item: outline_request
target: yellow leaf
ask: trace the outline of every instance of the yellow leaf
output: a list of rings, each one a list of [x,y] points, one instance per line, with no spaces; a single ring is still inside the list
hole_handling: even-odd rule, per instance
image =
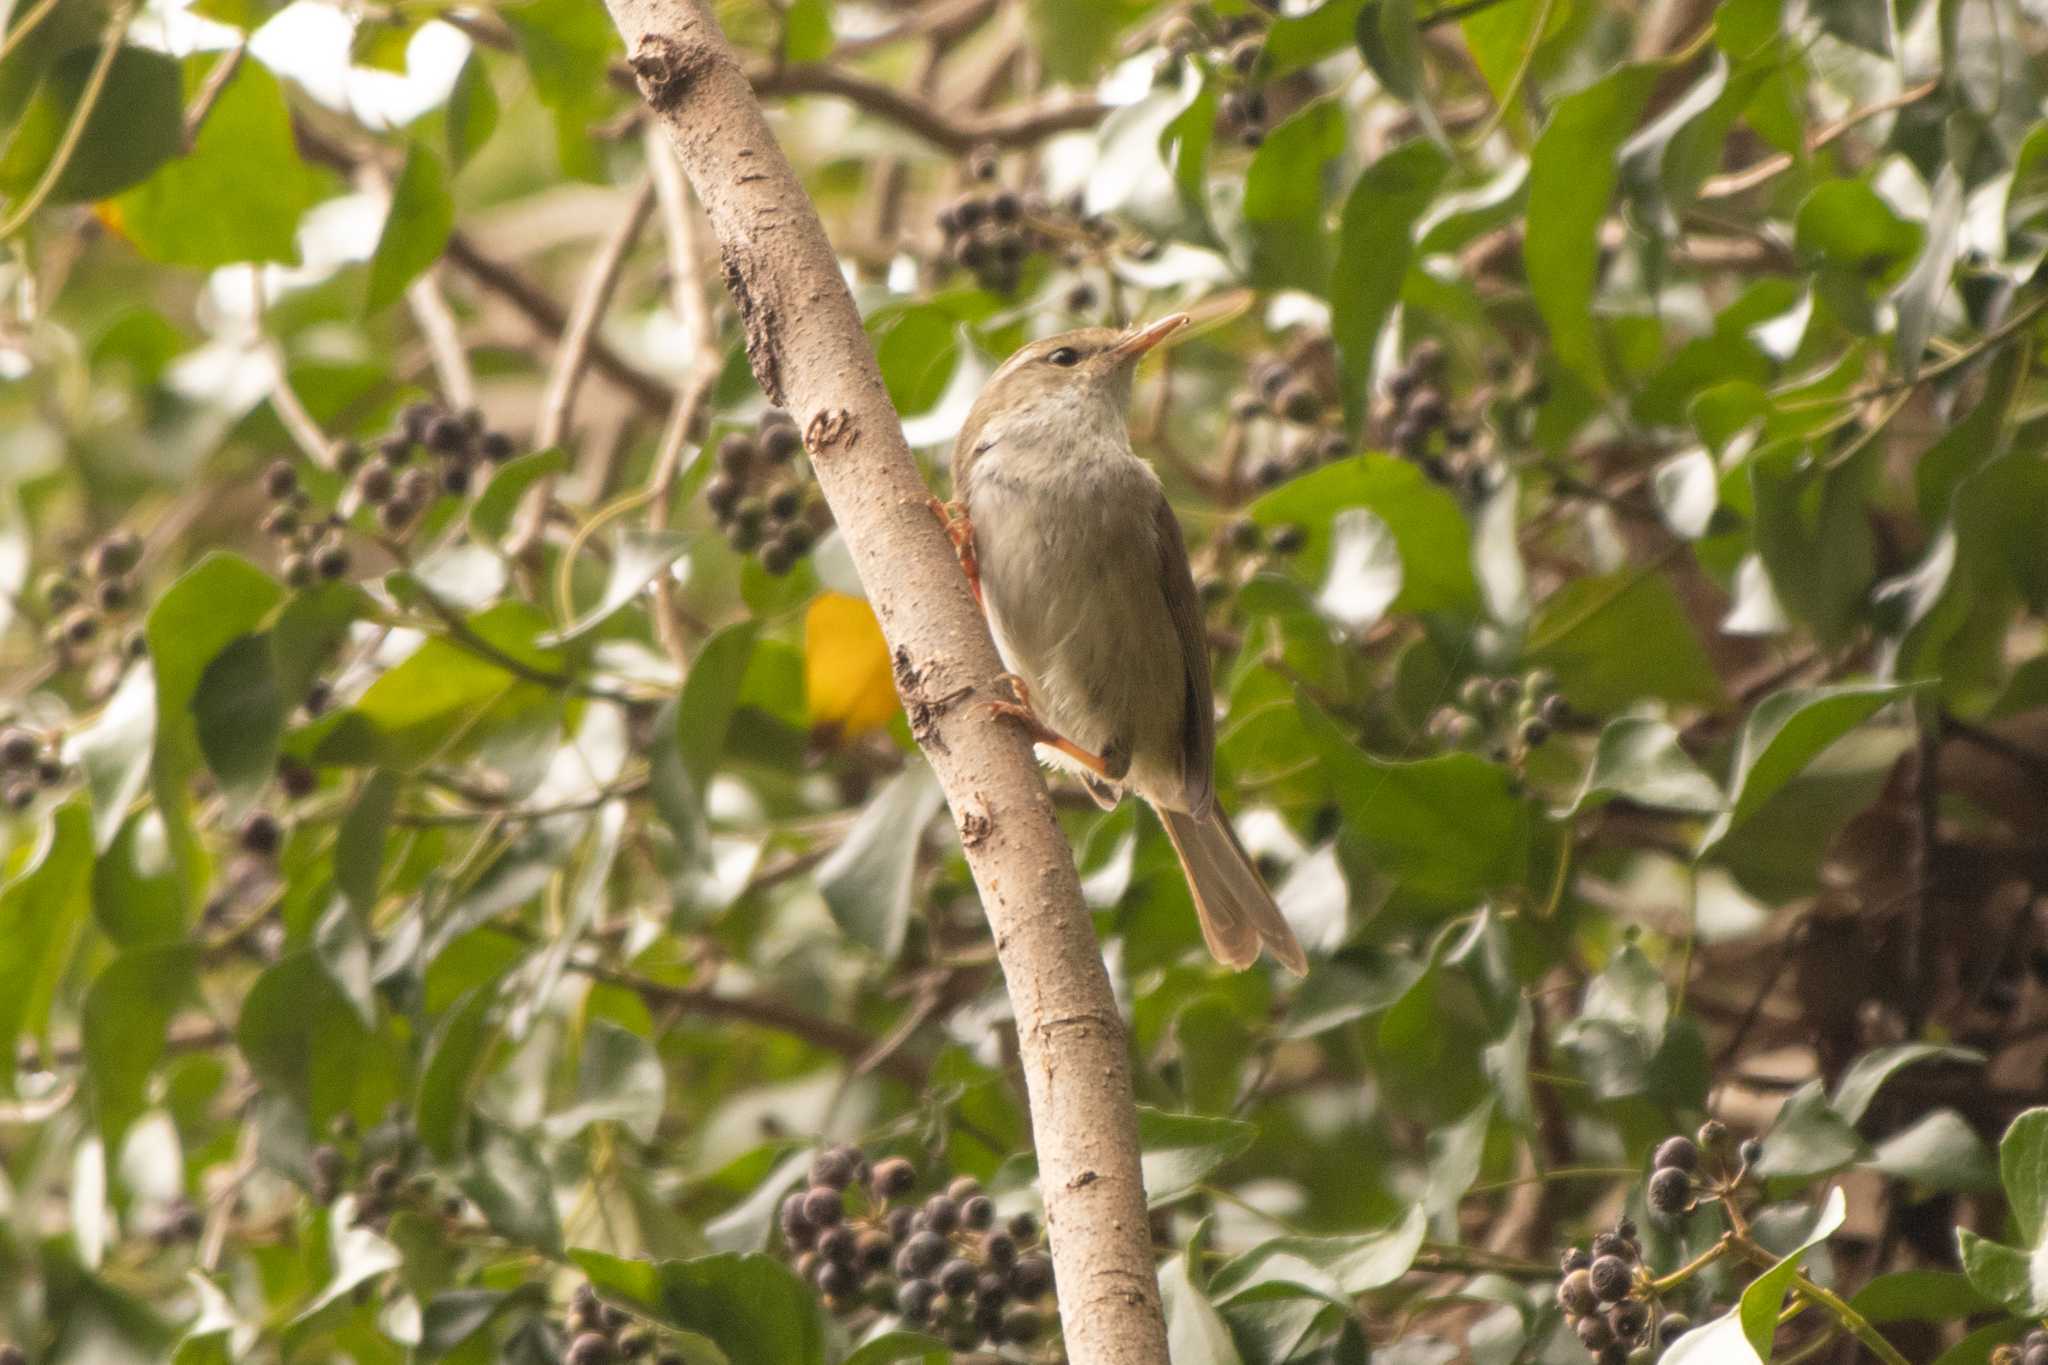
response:
[[[888,648],[872,610],[865,599],[824,591],[811,602],[805,618],[805,675],[808,719],[814,729],[831,729],[850,739],[887,726],[899,709]]]

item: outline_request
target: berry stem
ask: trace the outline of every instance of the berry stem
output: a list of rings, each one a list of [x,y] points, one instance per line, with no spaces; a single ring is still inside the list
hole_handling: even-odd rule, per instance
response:
[[[1652,1295],[1661,1296],[1682,1285],[1709,1266],[1726,1256],[1734,1248],[1729,1238],[1725,1236],[1687,1264],[1666,1275],[1652,1280],[1648,1286]]]

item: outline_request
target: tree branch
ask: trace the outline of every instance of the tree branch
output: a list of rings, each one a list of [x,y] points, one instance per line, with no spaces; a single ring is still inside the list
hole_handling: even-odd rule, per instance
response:
[[[746,335],[748,356],[766,397],[796,415],[818,478],[885,634],[913,729],[951,804],[991,928],[1015,1013],[1061,1302],[1065,1345],[1072,1365],[1167,1365],[1168,1358],[1140,1166],[1127,1037],[1082,897],[1073,860],[1025,736],[965,699],[999,695],[1002,666],[915,469],[857,310],[817,213],[774,139],[739,63],[700,0],[606,0],[649,103],[667,128],[710,223]]]

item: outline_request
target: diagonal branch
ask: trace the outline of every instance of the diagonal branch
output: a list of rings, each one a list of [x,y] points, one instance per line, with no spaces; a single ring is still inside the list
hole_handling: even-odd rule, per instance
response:
[[[1064,1341],[1072,1365],[1167,1365],[1168,1354],[1140,1166],[1128,1040],[1081,894],[1074,863],[1026,738],[965,698],[997,698],[1003,668],[916,471],[856,307],[815,209],[775,141],[742,68],[701,0],[606,0],[650,105],[667,130],[719,244],[724,276],[743,324],[749,360],[767,398],[797,416],[813,467],[886,637],[914,732],[948,797],[991,929],[1015,1015],[1062,1309]]]

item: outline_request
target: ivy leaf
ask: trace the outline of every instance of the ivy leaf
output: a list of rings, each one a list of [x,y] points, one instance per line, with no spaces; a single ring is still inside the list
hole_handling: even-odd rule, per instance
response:
[[[423,142],[413,142],[393,187],[386,217],[369,265],[364,307],[364,316],[373,316],[398,300],[412,281],[441,255],[454,223],[454,205],[446,184],[447,175],[440,158]]]
[[[1158,1271],[1158,1283],[1167,1330],[1169,1359],[1189,1365],[1243,1365],[1227,1324],[1191,1276],[1188,1253],[1171,1257]]]
[[[179,63],[161,53],[123,45],[112,57],[101,96],[94,105],[74,149],[48,194],[48,203],[76,203],[108,198],[140,182],[182,151],[182,81]],[[53,62],[33,100],[14,127],[0,161],[0,191],[18,200],[44,175],[72,123],[89,77],[101,58],[99,46],[75,48]]]
[[[172,780],[190,771],[201,755],[193,704],[209,665],[232,643],[256,631],[284,597],[283,589],[256,566],[232,554],[212,552],[170,586],[151,607],[145,627],[156,687],[156,759],[159,781]]]
[[[473,1094],[497,1034],[488,1021],[494,993],[486,986],[471,990],[443,1017],[426,1047],[414,1113],[417,1136],[429,1152],[441,1162],[452,1162],[461,1152]]]
[[[547,1118],[545,1125],[546,1134],[553,1140],[570,1140],[594,1122],[616,1122],[641,1143],[652,1143],[666,1098],[666,1076],[654,1046],[642,1037],[607,1020],[594,1019],[585,1034],[580,1052],[576,1098],[569,1107]]]
[[[450,171],[458,173],[488,140],[499,122],[500,105],[491,81],[488,67],[480,51],[472,51],[464,63],[450,92],[444,116],[444,137]]]
[[[1723,699],[1716,675],[1667,577],[1654,571],[1626,570],[1617,573],[1573,579],[1544,601],[1529,629],[1528,659],[1555,672],[1560,690],[1577,708],[1594,714],[1625,708],[1646,697],[1710,707]]]
[[[99,1132],[107,1150],[116,1153],[129,1126],[145,1109],[148,1077],[162,1054],[170,1017],[190,990],[198,960],[198,947],[192,943],[174,943],[126,949],[95,978],[85,995],[82,1024],[87,1074],[90,1080]]]
[[[95,719],[69,737],[67,754],[83,769],[91,810],[94,849],[105,851],[117,837],[131,806],[149,782],[153,749],[156,745],[158,685],[152,665],[146,661],[130,668]]]
[[[1344,512],[1359,508],[1372,514],[1384,527],[1399,555],[1399,589],[1387,607],[1400,612],[1475,611],[1480,598],[1471,562],[1471,532],[1455,500],[1411,463],[1383,455],[1364,455],[1334,462],[1262,495],[1252,506],[1249,513],[1261,527],[1299,526],[1306,534],[1304,545],[1292,558],[1296,570],[1310,582],[1330,575],[1338,544],[1336,521]]]
[[[1216,1270],[1209,1287],[1216,1300],[1226,1304],[1260,1286],[1277,1283],[1293,1284],[1338,1299],[1347,1299],[1393,1283],[1409,1271],[1427,1234],[1428,1218],[1421,1204],[1410,1206],[1397,1223],[1369,1233],[1338,1237],[1277,1237],[1262,1241]]]
[[[1150,1207],[1164,1206],[1203,1180],[1214,1169],[1248,1149],[1257,1133],[1253,1125],[1233,1119],[1174,1113],[1139,1104],[1138,1123],[1144,1185]]]
[[[589,635],[645,590],[688,549],[693,537],[683,531],[638,529],[623,533],[614,547],[608,582],[598,602],[571,624],[538,638],[535,643],[544,648],[555,648]]]
[[[1662,65],[1625,65],[1559,102],[1532,150],[1524,257],[1531,292],[1550,334],[1557,360],[1598,392],[1607,387],[1606,368],[1600,351],[1593,298],[1600,257],[1599,231],[1618,177],[1617,152],[1663,71]]]
[[[1751,816],[1831,744],[1875,713],[1879,708],[1912,692],[1910,685],[1844,684],[1830,687],[1785,689],[1758,702],[1744,723],[1728,785],[1732,796],[1730,806],[1705,832],[1696,856],[1703,857]]]
[[[2013,1227],[2022,1244],[2015,1248],[1987,1240],[1965,1228],[1957,1231],[1965,1271],[1973,1287],[2020,1317],[2048,1316],[2048,1107],[2028,1109],[2012,1121],[2000,1143],[2000,1169]]]
[[[567,465],[566,455],[557,447],[517,457],[496,470],[470,507],[468,520],[471,532],[490,545],[502,539],[509,529],[520,502],[528,490],[543,477],[561,472]]]
[[[296,232],[300,218],[320,197],[326,179],[300,161],[292,135],[288,110],[279,83],[259,61],[243,61],[227,83],[188,154],[163,165],[150,178],[113,201],[121,232],[145,255],[164,264],[209,268],[249,261],[297,263]]]
[[[0,888],[0,963],[0,1088],[11,1089],[18,1057],[17,1042],[24,1030],[40,1031],[46,1022],[58,979],[69,960],[87,916],[87,889],[92,860],[91,830],[82,804],[74,800],[57,809],[22,871]]]
[[[1329,165],[1344,151],[1346,134],[1343,108],[1334,98],[1313,101],[1271,130],[1256,152],[1245,176],[1243,215],[1249,246],[1244,268],[1251,283],[1264,288],[1293,287],[1321,291],[1327,286],[1330,269],[1330,236],[1324,223]]]
[[[672,1329],[704,1337],[718,1347],[730,1365],[824,1365],[823,1336],[814,1295],[781,1261],[764,1254],[719,1254],[687,1260],[633,1261],[590,1250],[575,1250],[570,1255],[600,1294]]]
[[[1685,1334],[1662,1357],[1668,1365],[1760,1365],[1769,1358],[1779,1312],[1802,1257],[1834,1232],[1845,1219],[1846,1199],[1840,1187],[1833,1188],[1805,1243],[1748,1284],[1735,1309]]]
[[[551,1257],[560,1255],[562,1243],[552,1178],[534,1143],[524,1136],[473,1115],[469,1157],[458,1184],[496,1230],[513,1241],[536,1248]]]
[[[1726,803],[1721,789],[1683,750],[1678,732],[1664,720],[1646,716],[1622,716],[1608,723],[1601,731],[1588,771],[1568,812],[1583,810],[1617,796],[1649,807],[1705,814],[1721,811]]]
[[[869,800],[845,838],[817,870],[818,888],[843,932],[885,961],[893,961],[900,951],[912,908],[917,852],[923,833],[944,801],[944,793],[926,765],[914,762],[893,778]]]
[[[1347,413],[1355,422],[1370,390],[1373,360],[1379,335],[1401,292],[1412,253],[1414,225],[1431,204],[1450,167],[1449,157],[1436,143],[1418,138],[1384,155],[1365,170],[1345,201],[1338,234],[1338,250],[1330,283],[1331,331],[1340,349]]]

